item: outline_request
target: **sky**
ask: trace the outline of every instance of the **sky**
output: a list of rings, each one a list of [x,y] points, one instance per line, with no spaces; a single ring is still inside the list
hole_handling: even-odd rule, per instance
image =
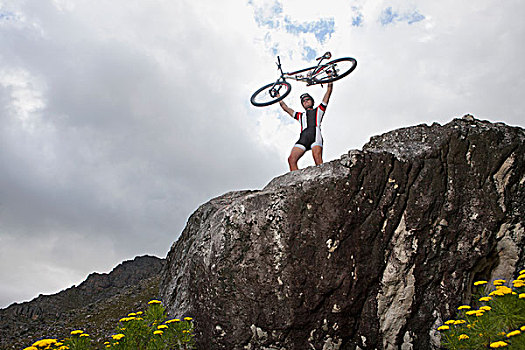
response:
[[[356,71],[336,83],[322,124],[325,161],[335,160],[352,149],[361,149],[370,137],[400,127],[437,122],[443,124],[469,113],[477,118],[524,127],[525,93],[524,0],[435,1],[431,0],[222,0],[153,0],[147,1],[125,0],[0,0],[0,308],[80,284],[91,272],[107,273],[120,262],[145,254],[165,257],[194,210],[210,199],[230,191],[263,188],[272,178],[288,172],[287,157],[299,134],[299,125],[277,106],[255,107],[248,102],[253,91],[277,78],[276,55],[280,56],[285,72],[315,65],[315,59],[329,50],[334,58],[353,57],[358,61]],[[306,85],[292,81],[292,93],[285,100],[290,107],[300,111],[299,94],[309,92],[320,103],[326,87]],[[309,152],[299,162],[300,167],[314,165]]]

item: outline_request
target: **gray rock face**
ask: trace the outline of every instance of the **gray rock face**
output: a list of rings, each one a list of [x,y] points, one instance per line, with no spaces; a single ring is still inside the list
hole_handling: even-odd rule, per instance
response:
[[[454,119],[446,125],[418,126],[397,130],[375,137],[360,151],[352,151],[337,160],[284,175],[272,180],[263,190],[233,192],[214,199],[203,205],[191,216],[180,238],[170,249],[161,282],[161,294],[170,314],[194,316],[197,323],[199,349],[429,349],[438,347],[439,337],[435,329],[444,320],[452,316],[457,306],[470,301],[472,282],[478,279],[511,278],[517,270],[524,268],[525,166],[525,131],[520,128],[469,119]]]

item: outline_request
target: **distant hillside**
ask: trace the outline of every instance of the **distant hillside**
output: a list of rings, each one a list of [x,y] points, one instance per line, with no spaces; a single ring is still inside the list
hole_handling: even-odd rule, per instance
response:
[[[144,309],[148,301],[158,297],[159,274],[165,263],[165,259],[149,256],[142,256],[120,264],[107,274],[94,273],[89,275],[87,279],[78,286],[72,287],[53,295],[42,295],[28,302],[13,304],[4,309],[0,310],[0,349],[19,349],[30,345],[32,341],[44,337],[62,338],[74,329],[85,329],[95,339],[102,339],[113,331],[121,317],[132,311],[140,308]]]

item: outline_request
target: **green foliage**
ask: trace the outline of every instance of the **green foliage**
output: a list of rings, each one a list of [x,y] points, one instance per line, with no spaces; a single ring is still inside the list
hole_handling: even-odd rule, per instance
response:
[[[511,287],[507,286],[505,280],[494,280],[494,289],[490,292],[486,281],[478,281],[473,284],[477,291],[474,308],[468,305],[459,306],[457,319],[447,321],[437,329],[442,333],[442,346],[450,350],[468,349],[472,350],[504,347],[508,349],[525,349],[525,336],[521,333],[525,333],[525,270],[522,270],[518,278],[511,283]]]
[[[121,318],[114,334],[104,344],[104,349],[127,350],[185,350],[194,348],[194,325],[192,319],[187,317],[182,320],[176,319],[166,320],[166,312],[160,301],[156,300],[151,300],[145,313],[141,311],[128,314],[127,317]],[[95,348],[88,334],[81,330],[73,330],[69,337],[62,341],[54,339],[43,339],[36,342],[25,350],[94,350]]]

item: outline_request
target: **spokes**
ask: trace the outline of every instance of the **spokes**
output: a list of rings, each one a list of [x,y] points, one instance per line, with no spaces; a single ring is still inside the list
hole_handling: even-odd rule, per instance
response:
[[[291,87],[289,83],[285,82],[280,82],[276,84],[269,84],[263,87],[257,91],[252,95],[251,100],[252,104],[259,106],[265,106],[276,102],[286,97],[290,93]]]
[[[254,97],[254,101],[259,103],[263,103],[274,99],[278,96],[282,94],[286,89],[286,85],[277,84],[275,87],[270,87],[263,90],[258,94]]]
[[[312,76],[314,83],[326,83],[332,81],[337,80],[349,74],[355,67],[355,60],[349,59],[340,59],[328,63],[321,66]]]

